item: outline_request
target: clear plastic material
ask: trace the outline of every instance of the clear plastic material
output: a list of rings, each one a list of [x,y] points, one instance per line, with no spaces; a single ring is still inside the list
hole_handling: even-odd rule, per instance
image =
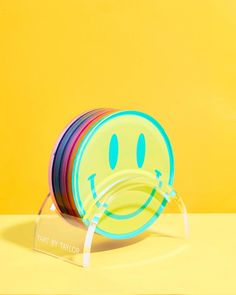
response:
[[[150,233],[156,233],[156,240],[161,235],[167,238],[174,237],[178,239],[188,238],[189,234],[189,228],[186,209],[182,200],[175,192],[172,188],[166,185],[149,175],[141,174],[134,171],[126,172],[107,180],[97,186],[97,199],[90,198],[89,208],[83,218],[79,218],[59,213],[57,211],[50,193],[46,198],[40,209],[37,219],[35,231],[34,244],[34,249],[72,263],[86,267],[90,265],[91,253],[111,250],[121,245],[131,245],[138,242],[137,236],[144,238]],[[121,240],[114,239],[110,239],[99,234],[99,226],[110,213],[109,208],[112,208],[112,204],[114,200],[122,196],[122,192],[134,192],[141,191],[150,197],[150,191],[151,187],[155,192],[153,195],[156,201],[158,210],[155,212],[147,212],[152,218],[152,226],[149,224],[145,233],[136,236]],[[104,264],[104,257],[101,262],[98,258],[97,260],[99,264]],[[141,214],[138,210],[133,214]],[[132,260],[130,254],[128,260]],[[142,210],[148,210],[147,208],[142,208]],[[145,252],[148,253],[148,247]],[[136,255],[133,259],[137,259]],[[127,263],[127,256],[125,260]],[[114,261],[113,264],[118,263]]]

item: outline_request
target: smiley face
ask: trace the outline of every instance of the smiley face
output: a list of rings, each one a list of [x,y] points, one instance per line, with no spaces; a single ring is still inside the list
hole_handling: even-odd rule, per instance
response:
[[[107,180],[112,182],[117,175],[124,175],[133,170],[136,174],[147,173],[153,175],[161,187],[162,182],[172,186],[174,172],[174,165],[172,149],[168,138],[165,132],[159,123],[151,117],[143,113],[134,111],[120,111],[108,115],[96,123],[88,132],[81,143],[77,151],[72,171],[72,189],[74,201],[77,209],[81,217],[84,217],[87,211],[94,202],[97,207],[102,206],[99,200],[98,189],[99,184]],[[149,191],[123,191],[109,203],[96,229],[98,233],[110,238],[120,239],[129,238],[141,233],[151,225],[161,213],[167,203],[166,199],[156,197],[157,193],[156,188],[152,187]]]

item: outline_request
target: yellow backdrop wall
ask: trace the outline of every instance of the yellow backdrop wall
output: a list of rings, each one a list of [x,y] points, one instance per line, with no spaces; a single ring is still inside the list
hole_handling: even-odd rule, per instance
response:
[[[236,212],[236,181],[235,177],[236,157],[236,23],[236,2],[223,0],[177,1],[164,0],[132,1],[122,0],[24,1],[0,0],[0,7],[0,139],[0,213],[36,213],[48,190],[47,172],[50,153],[57,138],[63,128],[74,116],[88,109],[99,107],[111,107],[123,109],[136,109],[151,114],[165,127],[174,148],[176,169],[175,178],[175,187],[184,199],[190,212]]]

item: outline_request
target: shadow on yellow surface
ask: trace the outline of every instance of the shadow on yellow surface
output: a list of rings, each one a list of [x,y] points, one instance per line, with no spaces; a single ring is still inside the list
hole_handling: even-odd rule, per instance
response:
[[[4,239],[10,242],[23,247],[26,248],[31,249],[33,248],[34,232],[35,222],[31,221],[29,222],[27,222],[15,225],[7,228],[2,234],[3,239]]]

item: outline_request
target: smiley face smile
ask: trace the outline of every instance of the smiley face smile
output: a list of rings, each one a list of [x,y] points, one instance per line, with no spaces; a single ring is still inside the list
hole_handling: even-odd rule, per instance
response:
[[[131,213],[127,214],[116,214],[111,212],[107,209],[103,213],[110,217],[116,219],[127,219],[132,218],[141,213],[149,204],[155,196],[157,189],[154,187],[151,192],[148,198],[147,199],[138,209]],[[90,188],[93,199],[96,201],[96,205],[97,207],[101,207],[102,206],[107,208],[108,206],[106,203],[102,203],[98,200],[96,199],[98,198],[95,186],[95,181],[96,173],[94,173],[88,177],[88,181],[90,182]],[[157,170],[155,170],[157,181],[161,175],[161,173]],[[161,188],[162,184],[161,180],[160,182],[159,180],[159,188]]]

